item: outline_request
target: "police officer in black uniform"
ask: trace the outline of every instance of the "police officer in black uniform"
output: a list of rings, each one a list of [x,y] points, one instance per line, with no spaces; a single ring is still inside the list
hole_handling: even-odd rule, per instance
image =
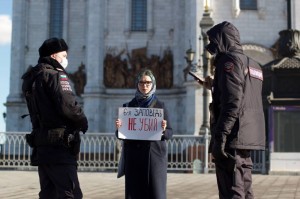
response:
[[[79,131],[85,133],[88,128],[88,122],[83,110],[76,100],[74,95],[65,69],[68,63],[67,56],[68,47],[63,39],[55,38],[46,39],[39,49],[39,58],[38,63],[35,67],[31,67],[22,77],[23,81],[22,90],[26,100],[32,125],[32,133],[25,136],[28,143],[33,149],[31,163],[38,166],[40,185],[39,199],[71,198],[79,199],[83,198],[77,175],[77,157],[79,153],[80,145],[80,138]]]
[[[253,60],[247,57],[243,52],[240,42],[239,32],[235,26],[225,21],[211,28],[207,33],[210,42],[206,47],[209,53],[215,56],[214,66],[215,70],[212,87],[212,97],[213,101],[210,105],[211,115],[211,137],[210,147],[215,163],[219,197],[223,199],[234,198],[253,198],[252,183],[252,172],[253,164],[250,155],[251,150],[265,150],[265,122],[261,95],[262,89],[263,77],[261,67]]]

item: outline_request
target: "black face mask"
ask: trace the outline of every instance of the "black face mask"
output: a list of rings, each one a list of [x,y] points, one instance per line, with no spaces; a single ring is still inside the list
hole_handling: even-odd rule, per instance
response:
[[[218,53],[218,45],[216,43],[212,42],[211,42],[207,45],[205,46],[207,47],[205,47],[208,52],[212,55],[214,55]]]

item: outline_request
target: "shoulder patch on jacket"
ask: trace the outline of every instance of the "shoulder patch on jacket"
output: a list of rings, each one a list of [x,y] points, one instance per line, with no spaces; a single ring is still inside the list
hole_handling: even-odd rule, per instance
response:
[[[68,78],[66,74],[60,74],[60,80],[68,80]]]
[[[249,66],[249,72],[250,76],[261,80],[263,81],[263,74],[261,70],[254,68]]]
[[[70,84],[68,80],[68,78],[66,74],[60,74],[59,77],[59,81],[63,92],[64,91],[68,91],[72,92],[72,89]]]
[[[234,66],[233,62],[226,62],[224,65],[224,70],[227,72],[231,72],[233,70]]]

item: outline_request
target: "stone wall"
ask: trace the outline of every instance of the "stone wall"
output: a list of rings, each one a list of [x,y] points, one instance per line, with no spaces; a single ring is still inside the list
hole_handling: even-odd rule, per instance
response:
[[[190,76],[188,82],[184,82],[183,70],[186,66],[185,51],[191,46],[196,52],[195,63],[201,64],[202,44],[199,40],[200,32],[199,23],[202,17],[204,6],[204,1],[194,0],[185,1],[179,0],[148,0],[148,7],[151,12],[148,13],[148,30],[144,33],[132,32],[128,31],[130,20],[129,16],[130,0],[87,0],[79,0],[75,1],[65,0],[63,36],[69,45],[69,61],[68,72],[74,73],[82,62],[86,66],[87,82],[84,93],[80,99],[88,116],[91,132],[114,132],[114,122],[116,118],[117,108],[134,96],[134,89],[109,89],[104,86],[103,71],[103,60],[109,49],[125,49],[130,50],[147,46],[147,56],[156,55],[162,57],[164,50],[169,49],[173,52],[173,86],[169,89],[159,89],[158,94],[161,100],[165,101],[169,110],[173,128],[177,134],[191,134],[198,133],[202,120],[202,89],[200,85],[194,84]],[[20,115],[27,113],[20,88],[21,84],[21,76],[29,65],[36,65],[38,57],[38,49],[42,42],[48,37],[49,11],[49,1],[31,1],[15,0],[13,10],[13,31],[10,93],[7,99],[7,131],[30,131],[30,125],[27,120],[21,120]],[[237,26],[240,31],[242,43],[251,43],[270,48],[278,38],[278,32],[286,27],[286,0],[259,0],[260,9],[256,11],[241,11],[237,16],[233,14],[235,0],[219,1],[211,0],[212,17],[215,24],[227,20]]]

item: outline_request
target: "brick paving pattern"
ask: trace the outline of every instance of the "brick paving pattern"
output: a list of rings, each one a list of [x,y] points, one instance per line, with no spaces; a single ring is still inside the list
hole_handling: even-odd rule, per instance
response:
[[[168,173],[168,178],[167,191],[168,199],[217,199],[218,197],[215,174],[186,174]],[[300,198],[300,176],[286,175],[267,175],[253,174],[253,185],[255,197],[257,199],[293,199]],[[117,179],[116,177],[116,173],[94,172],[79,172],[79,178],[82,190],[84,195],[84,199],[120,199],[124,198],[124,177]],[[38,175],[36,171],[16,171],[0,170],[0,199],[36,199],[39,189]]]

